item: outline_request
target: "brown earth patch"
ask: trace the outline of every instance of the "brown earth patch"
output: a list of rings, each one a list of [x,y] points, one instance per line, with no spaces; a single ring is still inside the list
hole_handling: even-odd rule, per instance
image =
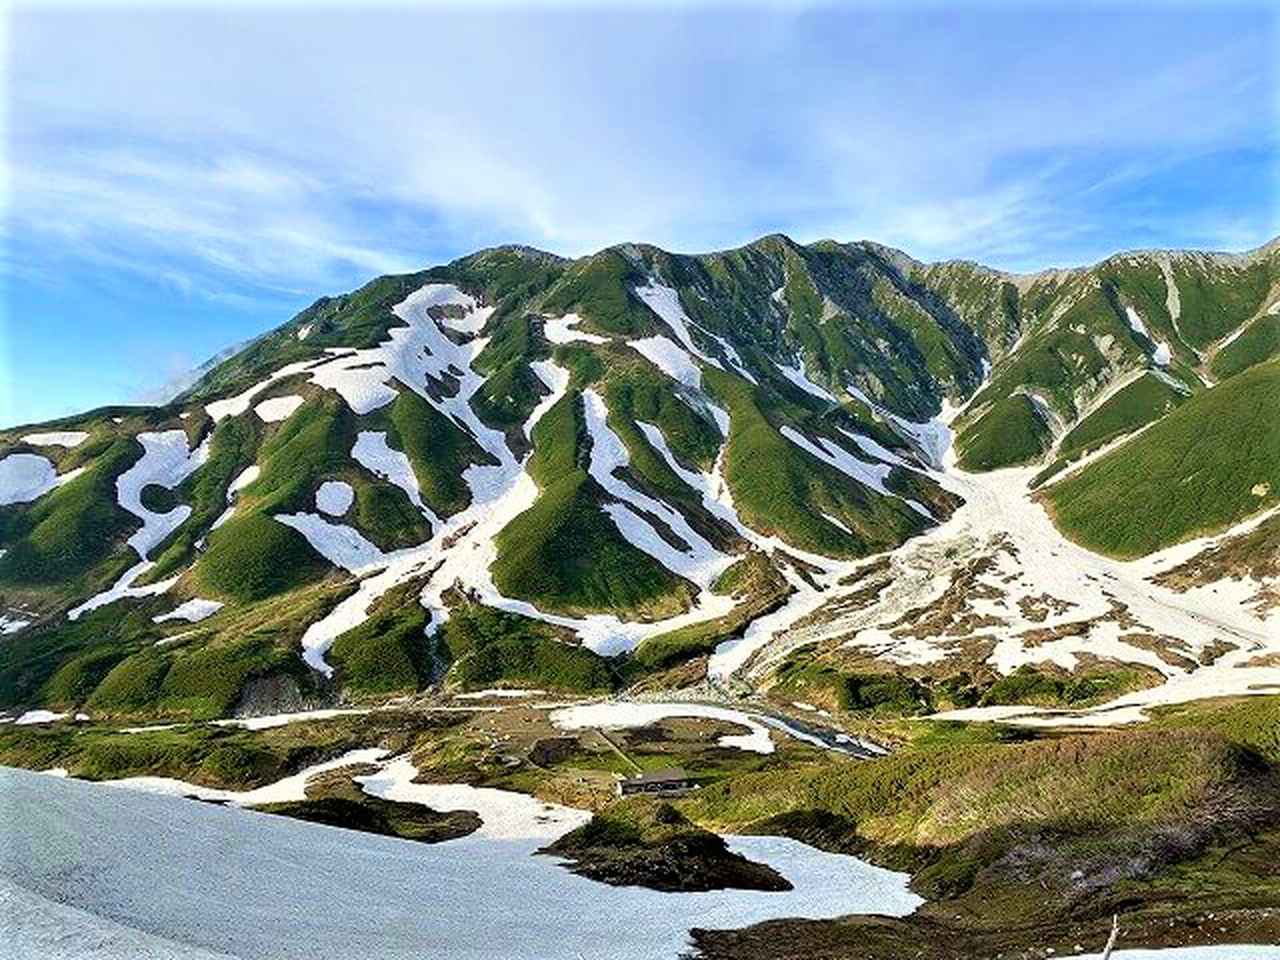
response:
[[[1190,654],[1190,650],[1180,641],[1167,635],[1147,633],[1133,633],[1120,636],[1119,640],[1128,645],[1155,653],[1166,664],[1191,673],[1199,664]]]
[[[1237,645],[1221,640],[1216,640],[1202,648],[1199,657],[1200,665],[1207,666],[1212,665],[1222,656],[1234,650],[1238,649]]]
[[[1033,622],[1043,622],[1051,616],[1061,616],[1078,605],[1055,597],[1047,593],[1043,593],[1037,596],[1021,598],[1018,602],[1018,607],[1024,618]]]

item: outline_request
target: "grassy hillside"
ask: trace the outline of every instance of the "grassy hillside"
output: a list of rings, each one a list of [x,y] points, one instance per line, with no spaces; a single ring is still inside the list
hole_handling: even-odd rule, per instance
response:
[[[1186,399],[1186,394],[1174,388],[1153,374],[1147,373],[1118,391],[1063,436],[1058,448],[1059,455],[1069,459],[1102,446],[1118,437],[1131,432],[1163,416]]]
[[[505,595],[527,599],[543,608],[568,612],[612,611],[624,616],[663,616],[688,608],[693,588],[623,538],[610,517],[600,509],[605,493],[585,470],[585,428],[581,423],[578,394],[570,392],[543,416],[533,431],[534,452],[528,467],[540,490],[536,503],[509,523],[496,537],[497,558],[492,568],[494,582]]]
[[[359,699],[411,694],[426,687],[438,676],[436,643],[424,635],[430,618],[416,597],[422,585],[415,580],[388,591],[375,606],[369,619],[338,637],[325,657],[339,674],[339,681],[349,696]]]
[[[117,438],[105,441],[81,475],[30,504],[0,508],[0,540],[6,551],[0,558],[0,585],[23,588],[51,586],[69,595],[87,591],[97,583],[106,583],[136,561],[136,554],[123,547],[123,541],[138,525],[138,521],[118,505],[115,479],[142,456],[141,446],[131,439]],[[89,578],[89,572],[112,556],[113,563],[98,576]]]
[[[1272,361],[1255,367],[1191,399],[1134,440],[1051,487],[1043,494],[1062,532],[1091,549],[1121,557],[1138,557],[1189,538],[1223,529],[1280,501],[1280,362]]]
[[[1280,315],[1270,314],[1257,318],[1237,337],[1218,352],[1212,360],[1211,371],[1216,378],[1225,379],[1250,367],[1280,354]]]
[[[926,521],[900,500],[883,497],[789,442],[764,414],[760,392],[742,379],[710,370],[705,378],[715,397],[728,408],[732,420],[725,463],[725,475],[741,518],[754,529],[776,534],[796,546],[834,556],[857,557],[895,546],[926,526]],[[846,532],[822,518],[823,512],[840,518],[851,532]]]
[[[963,433],[957,438],[958,466],[967,471],[985,471],[1024,464],[1038,459],[1049,447],[1052,437],[1049,427],[1028,396],[1016,394],[998,401]]]
[[[449,672],[449,682],[465,690],[485,689],[505,685],[578,693],[607,692],[617,686],[617,678],[609,661],[572,641],[561,631],[545,623],[487,607],[460,597],[442,631],[444,644],[453,662]]]

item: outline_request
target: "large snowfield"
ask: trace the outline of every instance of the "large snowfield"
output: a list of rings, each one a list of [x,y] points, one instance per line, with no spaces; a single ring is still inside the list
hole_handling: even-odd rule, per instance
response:
[[[486,826],[479,834],[430,846],[181,799],[0,768],[0,787],[8,815],[25,826],[0,849],[0,912],[7,918],[0,956],[111,960],[150,958],[346,960],[351,957],[534,960],[676,960],[692,927],[738,927],[777,917],[825,918],[859,911],[905,916],[922,901],[906,888],[907,876],[777,837],[729,837],[730,849],[776,868],[795,888],[789,892],[721,891],[681,894],[608,886],[575,875],[535,850],[585,819],[585,813],[555,813],[529,830],[530,817],[510,807],[543,806],[517,793],[509,800],[476,799],[470,788],[419,786],[406,782],[413,770],[390,765],[363,781],[372,793],[449,809],[451,789],[465,810],[479,807]]]

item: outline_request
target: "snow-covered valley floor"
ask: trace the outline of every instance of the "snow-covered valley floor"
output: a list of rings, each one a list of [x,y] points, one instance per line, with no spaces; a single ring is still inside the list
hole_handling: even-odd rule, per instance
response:
[[[950,466],[934,476],[966,502],[949,521],[891,553],[857,564],[852,583],[829,590],[820,602],[800,596],[771,616],[776,630],[745,664],[746,676],[761,681],[787,652],[814,641],[904,665],[966,666],[983,661],[1005,675],[1025,664],[1054,664],[1070,671],[1092,662],[1139,665],[1160,672],[1165,682],[1087,711],[1051,713],[1026,707],[995,707],[952,712],[945,716],[973,719],[1021,719],[1040,724],[1114,724],[1144,719],[1144,707],[1223,695],[1280,691],[1280,618],[1258,616],[1245,605],[1258,584],[1230,580],[1180,593],[1158,585],[1151,579],[1233,532],[1178,546],[1135,562],[1119,562],[1090,552],[1065,539],[1027,489],[1035,468],[967,475]],[[1236,531],[1257,523],[1256,517]]]

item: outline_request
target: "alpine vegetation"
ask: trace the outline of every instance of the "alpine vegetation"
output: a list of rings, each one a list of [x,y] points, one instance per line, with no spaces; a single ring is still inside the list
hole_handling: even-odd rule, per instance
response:
[[[1005,681],[1026,669],[1109,677],[1080,705],[1125,704],[1105,717],[1138,716],[1145,705],[1248,690],[1280,680],[1272,615],[1280,601],[1267,548],[1280,524],[1280,360],[1263,335],[1280,302],[1280,249],[1274,243],[1245,255],[1158,251],[1117,255],[1091,267],[1015,276],[965,262],[926,264],[872,242],[797,244],[777,234],[735,250],[691,257],[628,244],[573,261],[519,246],[487,250],[417,274],[381,277],[350,294],[323,299],[209,369],[169,405],[111,408],[0,433],[0,587],[6,638],[0,650],[0,706],[203,720],[255,707],[409,694],[466,680],[475,653],[451,626],[455,615],[499,617],[513,660],[476,676],[571,691],[587,668],[609,690],[669,674],[712,691],[805,687],[849,659],[926,680],[961,671]]]

